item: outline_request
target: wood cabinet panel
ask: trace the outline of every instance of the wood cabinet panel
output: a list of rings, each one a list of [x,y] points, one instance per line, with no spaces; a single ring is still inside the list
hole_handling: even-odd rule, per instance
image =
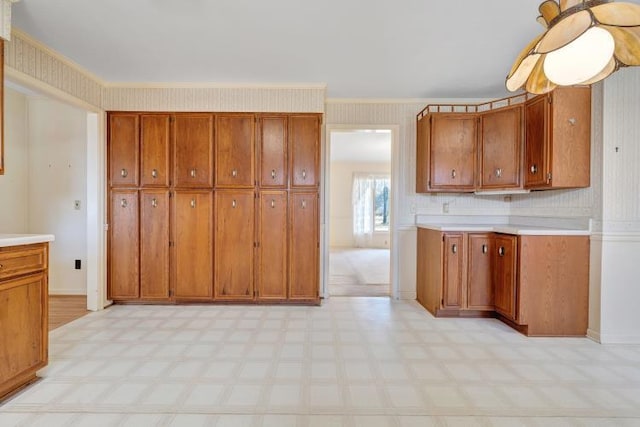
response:
[[[174,269],[173,273],[174,295],[176,299],[194,300],[211,299],[213,292],[213,203],[211,191],[193,191],[181,190],[174,193],[173,215]]]
[[[528,102],[525,108],[525,160],[524,183],[527,188],[543,186],[547,184],[548,166],[548,113],[548,98],[545,96],[540,96]]]
[[[170,206],[168,190],[145,190],[141,192],[140,201],[140,282],[140,297],[144,299],[169,299],[169,294],[169,250],[170,235],[169,224]]]
[[[521,185],[521,176],[522,131],[523,105],[518,105],[488,112],[481,115],[480,126],[480,139],[479,154],[480,158],[479,185],[480,189],[496,189],[517,188]]]
[[[171,117],[169,114],[147,115],[142,114],[140,118],[141,134],[141,185],[144,187],[165,187],[169,186],[170,149],[171,127]]]
[[[111,195],[109,218],[110,216],[108,249],[109,257],[108,298],[113,300],[124,299],[139,299],[139,256],[140,252],[139,229],[139,215],[138,190],[112,190]]]
[[[110,113],[108,117],[109,126],[108,131],[109,171],[109,182],[112,187],[137,186],[139,181],[138,178],[139,171],[138,167],[139,163],[139,138],[140,134],[139,121],[139,115],[132,113]]]
[[[7,247],[0,252],[0,280],[40,271],[46,268],[48,261],[47,245],[25,245],[23,246]]]
[[[416,193],[428,193],[430,190],[430,157],[429,153],[430,147],[431,123],[430,115],[422,117],[417,121],[416,174]]]
[[[445,233],[443,242],[444,266],[442,309],[460,309],[463,305],[462,294],[464,267],[464,234]]]
[[[417,254],[418,258],[417,267],[417,300],[422,305],[436,317],[441,306],[443,286],[443,234],[438,231],[422,228],[418,228],[417,243]]]
[[[528,326],[527,334],[533,336],[585,336],[588,327],[589,281],[589,236],[519,236],[519,243],[519,308],[518,323]]]
[[[310,187],[317,188],[319,184],[319,170],[320,118],[316,115],[291,115],[289,118],[289,138],[290,160],[290,188],[299,188]]]
[[[483,234],[470,233],[468,236],[468,255],[467,278],[467,299],[466,308],[473,310],[494,310],[494,290],[492,272],[492,255],[494,252],[494,241],[492,233],[481,233]]]
[[[255,162],[255,125],[256,119],[253,114],[222,114],[216,116],[215,168],[216,186],[230,188],[252,188],[255,184],[254,166]]]
[[[517,251],[517,236],[497,234],[495,237],[494,270],[495,293],[494,296],[495,310],[506,317],[511,320],[516,320],[516,273]]]
[[[319,245],[318,192],[290,192],[289,197],[289,299],[294,300],[317,300],[319,296]]]
[[[174,183],[175,187],[196,188],[213,186],[213,147],[214,127],[213,114],[176,114],[174,125]]]
[[[255,241],[254,225],[255,211],[255,198],[253,190],[216,190],[215,199],[216,224],[215,229],[215,299],[254,299],[254,294],[253,290],[254,272],[253,258]]]
[[[258,244],[256,280],[257,284],[257,295],[259,299],[287,299],[287,249],[288,245],[287,230],[288,200],[286,191],[261,191],[259,195],[258,230]]]
[[[26,382],[35,377],[36,370],[46,366],[48,359],[48,301],[47,276],[45,271],[32,275],[4,281],[0,281],[0,349],[0,400],[5,395]]]
[[[286,116],[261,116],[259,123],[259,186],[263,188],[275,188],[286,187],[287,183],[287,132],[288,122]]]
[[[431,115],[430,158],[430,189],[465,191],[473,191],[475,187],[475,181],[477,134],[477,116],[472,114],[447,114],[443,113]]]

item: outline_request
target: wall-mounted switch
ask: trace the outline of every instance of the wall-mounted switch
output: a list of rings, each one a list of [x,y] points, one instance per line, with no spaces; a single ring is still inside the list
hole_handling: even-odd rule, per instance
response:
[[[76,210],[80,210],[81,208],[81,201],[79,200],[75,200],[74,203],[74,209]]]

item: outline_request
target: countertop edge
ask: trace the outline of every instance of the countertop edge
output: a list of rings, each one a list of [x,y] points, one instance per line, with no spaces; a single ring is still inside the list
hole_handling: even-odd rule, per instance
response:
[[[5,247],[25,245],[32,244],[40,243],[51,242],[55,240],[55,236],[50,234],[0,234],[0,247]]]
[[[568,236],[591,236],[591,231],[584,229],[570,229],[528,226],[524,225],[523,226],[510,224],[503,225],[495,224],[488,225],[462,224],[419,224],[415,226],[422,228],[445,232],[490,232],[514,235],[543,236],[547,235]]]

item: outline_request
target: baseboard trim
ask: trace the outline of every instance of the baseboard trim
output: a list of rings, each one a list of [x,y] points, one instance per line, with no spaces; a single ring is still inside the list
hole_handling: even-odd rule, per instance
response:
[[[591,329],[588,329],[587,332],[586,337],[598,343],[601,343],[601,336],[599,332]]]
[[[70,289],[51,289],[50,287],[49,291],[49,295],[64,296],[68,295],[71,296],[86,296],[86,290]]]
[[[398,299],[401,300],[415,300],[417,296],[416,292],[414,291],[402,291],[398,292]]]
[[[626,335],[608,334],[604,334],[600,333],[600,344],[630,344],[635,345],[640,344],[640,335]]]

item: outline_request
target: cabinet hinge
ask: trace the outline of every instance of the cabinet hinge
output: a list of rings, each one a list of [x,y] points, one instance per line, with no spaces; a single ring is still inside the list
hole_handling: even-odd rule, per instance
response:
[[[551,104],[553,103],[553,99],[551,95],[549,95],[547,99],[548,99],[548,103]]]
[[[170,191],[169,194],[169,198],[172,198],[173,196],[173,192]]]
[[[173,290],[169,290],[169,297],[172,297],[173,295]]]
[[[551,182],[552,180],[552,174],[550,171],[547,175],[547,182]]]
[[[428,180],[428,186],[430,189],[431,185],[431,180]]]
[[[254,248],[258,248],[260,247],[260,243],[258,242],[254,242]]]
[[[169,247],[174,247],[175,245],[173,241],[169,241]]]
[[[173,116],[170,116],[170,123],[174,123],[175,121],[175,116],[171,115]]]

